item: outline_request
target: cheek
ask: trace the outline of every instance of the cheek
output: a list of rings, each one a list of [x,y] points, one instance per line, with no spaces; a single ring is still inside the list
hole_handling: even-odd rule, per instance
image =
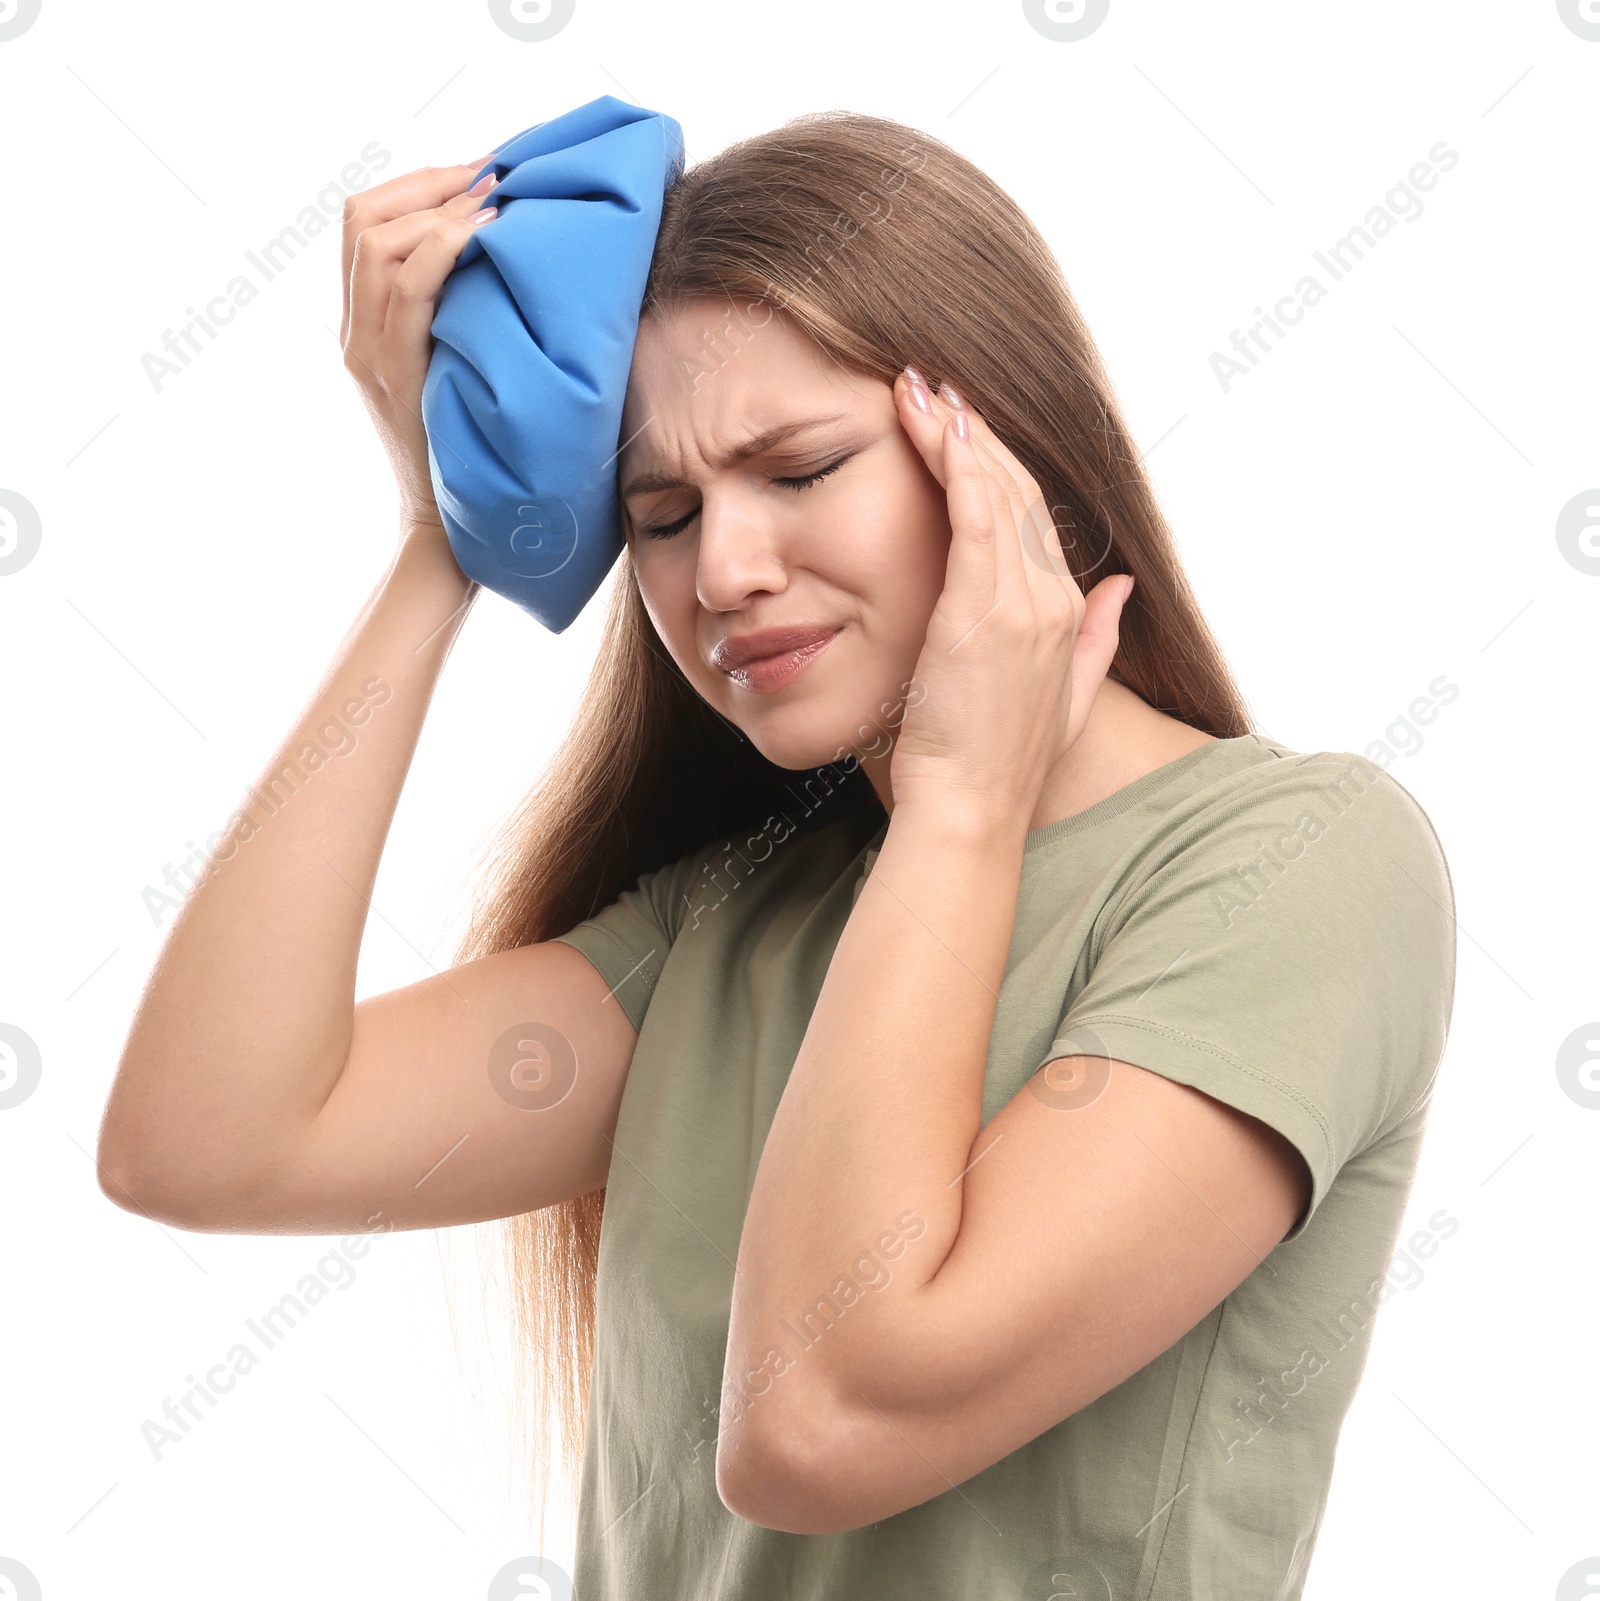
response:
[[[698,658],[697,643],[698,602],[694,586],[694,569],[646,555],[642,563],[635,554],[635,580],[645,610],[657,636],[686,677],[693,683],[701,682],[707,670]]]
[[[877,631],[886,643],[920,646],[932,610],[943,590],[951,536],[943,488],[928,476],[925,483],[900,481],[864,501],[852,529],[854,585],[877,618]]]

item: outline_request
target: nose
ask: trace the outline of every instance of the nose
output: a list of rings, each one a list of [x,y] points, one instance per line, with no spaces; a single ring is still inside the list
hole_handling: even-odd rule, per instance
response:
[[[746,607],[753,595],[781,593],[787,585],[787,565],[778,524],[758,506],[733,493],[712,489],[704,494],[699,515],[696,584],[698,601],[706,610],[716,613],[736,612]]]

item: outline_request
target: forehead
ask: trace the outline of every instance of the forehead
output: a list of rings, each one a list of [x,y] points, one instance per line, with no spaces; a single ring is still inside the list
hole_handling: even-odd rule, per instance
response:
[[[787,315],[763,304],[699,298],[641,317],[624,404],[620,463],[626,470],[680,466],[685,454],[710,454],[735,440],[814,411],[843,412],[855,410],[867,399],[869,383],[835,363]]]

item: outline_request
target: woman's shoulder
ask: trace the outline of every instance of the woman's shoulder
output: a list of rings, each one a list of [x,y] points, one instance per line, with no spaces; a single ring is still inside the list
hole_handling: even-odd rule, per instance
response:
[[[1294,879],[1294,895],[1274,894],[1274,901],[1296,905],[1306,925],[1356,918],[1364,924],[1391,918],[1434,947],[1448,945],[1453,934],[1454,894],[1444,850],[1431,818],[1416,797],[1382,766],[1350,750],[1298,750],[1262,733],[1248,733],[1198,748],[1171,779],[1122,813],[1105,841],[1116,861],[1110,903],[1123,913],[1151,898],[1172,910],[1174,898],[1251,903],[1270,886]],[[1071,852],[1054,851],[1042,865],[1064,875],[1076,871]]]
[[[1299,802],[1313,820],[1339,821],[1359,817],[1358,830],[1373,843],[1443,860],[1443,847],[1432,819],[1416,795],[1384,765],[1349,750],[1326,749],[1299,751],[1261,733],[1246,736],[1262,758],[1235,773],[1235,792],[1279,813],[1289,802]]]

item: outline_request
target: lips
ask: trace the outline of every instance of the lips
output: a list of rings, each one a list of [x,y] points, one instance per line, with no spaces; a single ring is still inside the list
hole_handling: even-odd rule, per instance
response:
[[[755,631],[741,636],[730,636],[720,642],[712,651],[712,663],[721,670],[727,672],[772,658],[783,657],[827,640],[840,631],[836,626],[794,626]]]

